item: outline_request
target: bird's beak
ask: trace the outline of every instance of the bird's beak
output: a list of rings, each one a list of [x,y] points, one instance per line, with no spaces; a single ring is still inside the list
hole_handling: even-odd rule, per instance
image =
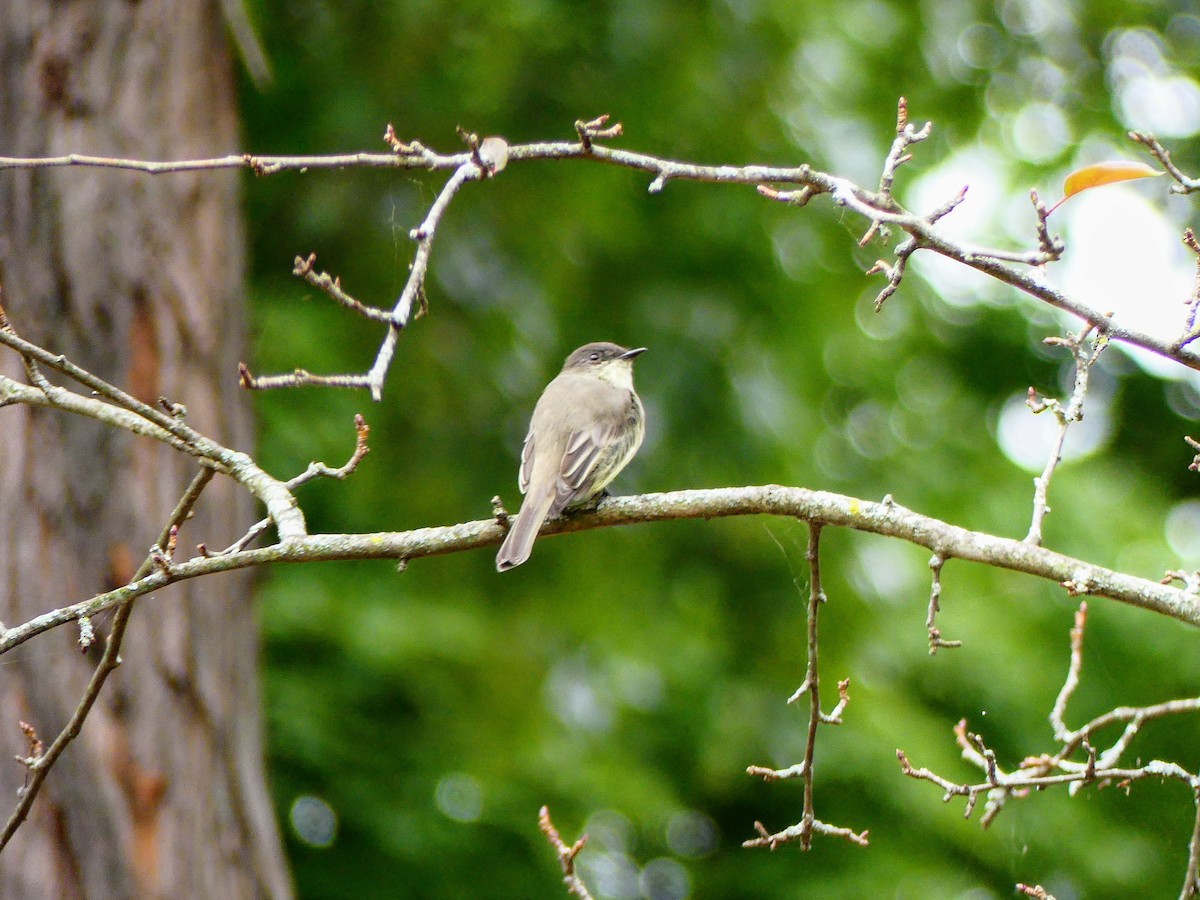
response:
[[[645,352],[648,348],[643,347],[629,350],[619,356],[618,359],[632,359]]]

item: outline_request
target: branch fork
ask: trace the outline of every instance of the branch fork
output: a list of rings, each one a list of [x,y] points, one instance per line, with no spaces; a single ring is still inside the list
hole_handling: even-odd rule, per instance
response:
[[[548,806],[542,806],[539,811],[538,825],[557,855],[563,871],[563,881],[566,885],[569,893],[583,900],[593,900],[587,887],[575,870],[575,860],[588,841],[586,833],[571,845],[566,844],[557,828],[552,822]]]
[[[1028,797],[1035,791],[1065,784],[1072,795],[1086,785],[1115,785],[1128,789],[1133,782],[1147,778],[1163,778],[1181,781],[1191,789],[1196,806],[1196,818],[1183,897],[1195,896],[1196,872],[1200,870],[1200,774],[1188,772],[1176,763],[1154,760],[1133,768],[1121,767],[1120,762],[1143,723],[1172,715],[1200,712],[1200,697],[1177,699],[1146,707],[1118,707],[1072,730],[1065,723],[1066,709],[1080,683],[1088,606],[1081,602],[1070,631],[1070,659],[1066,676],[1048,719],[1060,748],[1054,753],[1025,757],[1014,772],[1004,772],[997,763],[996,755],[979,734],[968,731],[966,720],[960,720],[953,730],[965,761],[983,772],[984,780],[975,784],[954,782],[927,769],[914,767],[902,749],[896,752],[902,775],[930,782],[942,789],[944,803],[956,796],[967,798],[963,817],[970,818],[981,795],[986,800],[980,826],[988,828],[1010,798]],[[1124,724],[1121,734],[1107,749],[1097,750],[1093,737],[1105,727]],[[1081,752],[1084,760],[1070,758]]]

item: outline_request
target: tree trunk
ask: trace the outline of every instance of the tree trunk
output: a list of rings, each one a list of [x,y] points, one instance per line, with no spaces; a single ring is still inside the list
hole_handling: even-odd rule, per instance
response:
[[[247,576],[235,574],[186,582],[138,602],[123,646],[122,661],[77,738],[52,770],[27,820],[0,857],[0,898],[229,898],[292,895],[264,775],[255,626]],[[0,170],[0,268],[9,316],[17,332],[71,358],[151,404],[162,395],[187,407],[188,422],[229,446],[251,450],[250,404],[237,387],[237,361],[244,356],[245,324],[240,300],[245,260],[237,174],[223,172],[152,176],[105,169]],[[217,2],[0,0],[0,156],[31,156],[81,153],[159,159],[225,154],[238,145],[233,73]],[[197,467],[164,447],[57,411],[0,408],[0,619],[11,625],[125,582],[138,567]],[[71,716],[102,648],[106,622],[97,621],[98,646],[85,656],[75,644],[79,629],[67,625],[22,645],[0,659],[0,820],[8,818],[25,773],[13,757],[30,752],[17,722],[29,722],[47,744]],[[253,505],[229,480],[217,476],[179,537],[182,556],[202,541],[218,548],[235,540],[254,518]],[[5,351],[0,370],[19,378],[20,361]]]

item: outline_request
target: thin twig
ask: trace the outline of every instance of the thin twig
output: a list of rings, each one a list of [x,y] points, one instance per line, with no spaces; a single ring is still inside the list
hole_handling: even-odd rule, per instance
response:
[[[909,238],[898,245],[895,251],[895,263],[889,264],[883,260],[879,260],[864,273],[868,275],[883,273],[888,277],[888,282],[876,297],[874,303],[875,311],[879,312],[885,303],[898,289],[906,271],[908,262],[912,255],[920,246],[914,238]]]
[[[286,541],[307,533],[303,514],[284,485],[261,469],[250,456],[224,446],[187,425],[183,417],[138,400],[115,386],[73,363],[65,355],[52,353],[19,337],[6,320],[6,327],[0,329],[0,343],[71,378],[98,396],[84,396],[57,386],[24,385],[0,374],[0,407],[13,403],[51,407],[89,417],[133,433],[153,438],[198,458],[202,464],[229,475],[263,503],[276,521]]]
[[[1191,293],[1185,301],[1187,311],[1183,333],[1174,346],[1181,348],[1200,337],[1200,330],[1196,326],[1197,313],[1200,309],[1200,244],[1191,228],[1186,228],[1183,235],[1183,243],[1191,250],[1196,257],[1196,272]]]
[[[454,195],[464,184],[487,176],[487,170],[472,160],[458,168],[446,183],[421,224],[410,232],[410,236],[418,245],[410,270],[408,279],[393,309],[387,333],[373,365],[368,374],[369,386],[374,400],[381,400],[384,381],[394,353],[400,330],[407,325],[414,307],[423,308],[425,279],[434,236],[441,219]]]
[[[120,664],[120,649],[136,598],[136,594],[121,602],[115,612],[103,655],[92,675],[81,699],[69,721],[44,753],[32,753],[27,761],[28,780],[20,792],[18,802],[0,834],[0,851],[4,848],[27,816],[39,790],[52,767],[65,749],[79,734],[108,677]],[[133,583],[149,574],[157,567],[156,557],[173,544],[173,538],[215,473],[211,468],[201,468],[179,500],[156,544],[133,577]]]
[[[808,685],[809,709],[810,714],[803,762],[804,776],[803,818],[800,838],[802,849],[808,851],[811,846],[811,826],[815,819],[813,803],[814,777],[813,767],[818,727],[821,723],[821,711],[819,661],[819,612],[826,599],[821,580],[819,547],[822,525],[814,523],[809,525],[809,538],[806,557],[810,570],[810,591],[807,621],[807,667],[804,681]]]
[[[52,393],[54,389],[41,372],[35,359],[27,354],[21,353],[22,359],[28,380],[31,385],[41,390],[48,395]],[[16,333],[4,309],[3,285],[0,283],[0,330],[16,338]]]
[[[1087,602],[1083,601],[1076,612],[1073,626],[1070,632],[1070,659],[1068,671],[1050,714],[1050,721],[1055,738],[1061,742],[1067,743],[1071,731],[1065,724],[1066,707],[1079,685],[1083,658],[1083,640],[1085,631],[1088,609]]]
[[[821,579],[819,547],[822,524],[813,522],[809,526],[809,538],[806,556],[810,570],[810,588],[807,612],[807,660],[805,676],[801,686],[788,700],[789,705],[807,693],[809,700],[809,718],[803,762],[785,769],[777,770],[759,766],[748,766],[747,773],[771,781],[793,778],[803,778],[804,785],[802,818],[800,822],[772,835],[759,821],[753,824],[760,836],[743,842],[742,847],[768,847],[773,850],[781,843],[797,841],[805,851],[810,849],[814,833],[843,837],[863,846],[867,844],[868,832],[857,833],[849,829],[824,823],[815,817],[813,792],[815,748],[818,728],[823,724],[833,725],[841,724],[841,715],[849,701],[849,679],[838,683],[839,702],[828,715],[821,711],[819,668],[819,609],[826,601]]]
[[[943,638],[940,630],[936,624],[936,618],[939,611],[942,586],[941,581],[941,575],[946,559],[941,554],[935,553],[929,561],[929,567],[932,573],[930,598],[927,610],[927,619],[926,624],[929,643],[929,655],[936,655],[938,649],[943,648],[950,649],[962,647],[961,640],[948,640]]]
[[[315,271],[316,254],[312,253],[307,257],[296,256],[294,262],[293,274],[301,278],[311,285],[319,289],[340,305],[372,321],[385,323],[391,321],[392,315],[389,311],[366,305],[350,295],[342,288],[340,278],[335,278],[324,272]]]
[[[316,386],[321,387],[363,389],[370,386],[370,378],[366,375],[317,375],[298,367],[290,373],[261,376],[254,376],[246,363],[239,363],[239,381],[242,387],[248,390],[267,390],[283,388]]]
[[[34,169],[68,167],[107,168],[156,175],[227,169],[247,169],[259,176],[323,169],[336,170],[354,167],[405,169],[444,169],[456,167],[469,158],[468,154],[439,155],[412,141],[407,154],[387,153],[362,153],[304,156],[236,154],[210,158],[168,161],[154,161],[75,154],[52,157],[21,158],[17,157],[0,157],[0,169]]]
[[[851,829],[839,826],[834,826],[815,819],[806,825],[802,823],[790,826],[772,834],[761,822],[755,821],[754,827],[759,836],[742,842],[742,848],[760,848],[764,847],[773,851],[782,845],[802,840],[804,835],[810,836],[814,834],[842,838],[861,847],[869,846],[869,831],[855,832]]]
[[[338,480],[343,480],[353,474],[370,449],[367,442],[370,430],[361,414],[355,414],[356,442],[355,449],[347,462],[339,468],[331,468],[322,462],[311,462],[303,473],[292,478],[284,485],[291,491],[318,477],[326,477]],[[258,521],[237,541],[215,555],[228,555],[241,552],[270,527],[274,520],[269,516]]]
[[[1200,896],[1200,786],[1193,793],[1193,798],[1196,810],[1192,834],[1189,843],[1189,855],[1184,884],[1180,894],[1180,900],[1187,900]]]
[[[26,359],[38,362],[67,376],[114,405],[142,418],[174,436],[186,445],[193,446],[200,435],[177,418],[164,411],[138,400],[115,386],[73,363],[63,355],[55,354],[18,336],[8,321],[5,327],[0,329],[0,344],[7,345]],[[54,394],[65,389],[38,384],[39,389],[45,391],[49,388],[49,399],[54,400]]]
[[[1059,423],[1059,429],[1043,470],[1034,480],[1035,490],[1030,528],[1025,539],[1029,543],[1041,545],[1043,521],[1050,510],[1048,503],[1048,489],[1055,471],[1062,458],[1062,453],[1068,431],[1071,425],[1082,420],[1084,401],[1088,390],[1090,370],[1109,341],[1103,331],[1095,336],[1090,352],[1084,344],[1093,327],[1088,325],[1077,334],[1069,334],[1064,338],[1046,338],[1044,343],[1067,347],[1074,357],[1074,383],[1071,396],[1065,408],[1057,401],[1050,399],[1039,401],[1033,388],[1029,388],[1027,404],[1035,415],[1051,409]]]
[[[1056,900],[1055,896],[1050,894],[1040,885],[1035,885],[1031,886],[1019,883],[1015,887],[1016,890],[1038,900]]]
[[[1171,188],[1172,193],[1185,194],[1200,190],[1200,179],[1193,178],[1186,175],[1174,164],[1169,153],[1152,134],[1142,132],[1132,131],[1127,134],[1131,140],[1144,146],[1157,159],[1176,182]]]
[[[1036,218],[1036,233],[1038,237],[1039,247],[1047,263],[1060,258],[1065,251],[1065,245],[1061,239],[1053,236],[1049,233],[1048,218],[1050,211],[1041,200],[1036,190],[1031,190],[1030,195]]]
[[[920,130],[915,130],[908,120],[907,100],[902,96],[898,101],[897,110],[896,137],[885,159],[878,190],[880,196],[890,199],[897,168],[912,158],[906,153],[909,147],[928,138],[932,132],[932,122],[927,122]]]
[[[1119,707],[1097,717],[1074,732],[1065,725],[1066,708],[1080,681],[1088,604],[1081,603],[1070,633],[1070,665],[1049,718],[1056,739],[1061,745],[1057,753],[1026,757],[1015,772],[1006,772],[997,764],[996,756],[980,735],[969,732],[963,719],[953,729],[964,760],[985,772],[985,781],[972,784],[954,782],[928,769],[915,767],[901,749],[896,751],[901,770],[908,777],[931,782],[943,790],[943,802],[958,796],[966,797],[965,818],[971,815],[980,797],[987,797],[980,825],[988,828],[1010,798],[1028,796],[1034,791],[1065,784],[1072,795],[1085,785],[1127,784],[1147,778],[1178,780],[1190,786],[1197,809],[1184,888],[1181,897],[1192,897],[1198,888],[1197,873],[1200,868],[1200,774],[1188,772],[1176,763],[1154,760],[1134,768],[1119,768],[1119,762],[1143,723],[1152,719],[1200,711],[1200,697],[1174,700],[1147,707]],[[1101,729],[1123,722],[1127,724],[1120,737],[1106,750],[1099,753],[1090,740]],[[1087,755],[1083,762],[1067,758],[1081,750]]]
[[[556,852],[563,871],[563,882],[567,885],[568,893],[584,900],[592,900],[592,896],[585,884],[575,870],[575,860],[589,839],[586,834],[582,836],[572,845],[567,845],[553,823],[547,806],[542,806],[539,811],[538,826]]]

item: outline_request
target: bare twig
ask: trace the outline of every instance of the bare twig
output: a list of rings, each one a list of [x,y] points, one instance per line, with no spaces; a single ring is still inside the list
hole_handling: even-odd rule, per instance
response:
[[[1197,314],[1200,309],[1200,244],[1191,228],[1186,228],[1183,237],[1183,242],[1196,256],[1196,272],[1192,292],[1185,301],[1187,311],[1183,333],[1174,346],[1181,348],[1200,337],[1200,329],[1196,325]]]
[[[593,147],[592,140],[602,140],[614,138],[623,135],[623,126],[618,122],[610,126],[606,126],[611,117],[607,114],[603,114],[589,121],[575,120],[575,128],[580,140],[580,146],[585,152],[590,152]]]
[[[1176,182],[1171,188],[1172,193],[1185,194],[1200,190],[1200,180],[1185,175],[1173,162],[1169,153],[1152,134],[1142,132],[1132,131],[1127,134],[1131,140],[1144,146],[1157,159]]]
[[[880,311],[885,303],[898,289],[906,271],[908,261],[912,255],[920,246],[914,238],[909,238],[898,245],[895,251],[895,262],[889,265],[885,260],[877,260],[873,266],[866,270],[865,274],[869,275],[883,273],[888,277],[888,284],[880,291],[875,300],[874,304],[876,312]]]
[[[1093,326],[1087,325],[1077,334],[1069,334],[1064,338],[1046,338],[1044,343],[1066,347],[1072,353],[1075,362],[1073,391],[1066,407],[1052,399],[1039,400],[1033,387],[1029,388],[1027,404],[1035,415],[1051,409],[1059,423],[1059,430],[1042,473],[1034,479],[1035,490],[1030,528],[1025,539],[1029,543],[1041,545],[1042,539],[1042,528],[1045,517],[1051,511],[1048,502],[1048,491],[1051,479],[1061,459],[1067,433],[1071,425],[1082,420],[1084,402],[1088,388],[1091,368],[1108,343],[1107,337],[1102,331],[1095,336],[1090,352],[1085,344]]]
[[[1038,900],[1055,900],[1054,895],[1049,894],[1042,886],[1038,885],[1031,886],[1019,883],[1015,887],[1018,891]]]
[[[943,638],[940,630],[936,624],[936,616],[940,610],[941,586],[941,575],[946,559],[942,555],[935,553],[928,562],[932,575],[932,583],[926,623],[928,635],[930,656],[936,655],[938,649],[943,648],[950,649],[962,647],[961,640],[948,640]]]
[[[1182,897],[1194,897],[1200,868],[1200,774],[1189,773],[1176,763],[1154,760],[1133,768],[1120,768],[1120,760],[1144,722],[1163,717],[1200,711],[1200,697],[1174,700],[1148,707],[1119,707],[1097,717],[1074,732],[1065,725],[1066,706],[1078,687],[1082,666],[1083,642],[1088,606],[1082,603],[1070,633],[1070,665],[1049,719],[1060,747],[1057,753],[1026,757],[1015,772],[1004,772],[980,735],[969,732],[964,719],[955,726],[954,733],[965,760],[985,773],[985,780],[976,784],[956,783],[925,768],[914,767],[901,749],[896,751],[903,775],[930,782],[942,789],[944,802],[958,795],[966,798],[965,816],[970,817],[980,796],[987,797],[981,825],[988,828],[1010,797],[1024,797],[1037,790],[1065,784],[1072,793],[1086,785],[1128,784],[1148,778],[1179,780],[1190,787],[1198,812],[1189,851],[1188,870]],[[1101,753],[1092,745],[1092,736],[1105,727],[1122,723],[1126,726],[1116,741]],[[1081,749],[1085,755],[1084,761],[1069,759]]]
[[[773,851],[781,845],[803,840],[804,835],[810,836],[814,834],[842,838],[861,847],[869,846],[869,831],[855,832],[851,829],[828,824],[814,819],[806,828],[803,822],[772,833],[760,822],[755,821],[754,826],[759,837],[743,841],[742,848],[757,848],[764,847]]]
[[[1074,625],[1070,632],[1070,661],[1067,674],[1050,714],[1050,721],[1055,738],[1065,743],[1070,733],[1065,723],[1066,706],[1078,687],[1082,665],[1083,644],[1088,608],[1085,600],[1076,611]]]
[[[813,764],[815,753],[817,730],[821,723],[821,710],[819,664],[819,612],[826,599],[821,579],[819,550],[822,525],[814,523],[809,525],[809,538],[806,557],[810,570],[810,591],[807,620],[808,624],[807,666],[804,682],[808,686],[809,708],[809,721],[803,762],[804,776],[803,818],[800,838],[802,849],[809,850],[811,845],[811,828],[814,821],[813,794],[814,779]]]
[[[499,137],[488,137],[481,142],[478,136],[460,128],[459,133],[468,146],[467,157],[459,162],[426,215],[424,221],[410,232],[410,238],[418,244],[405,285],[391,312],[369,307],[344,292],[338,280],[312,270],[316,255],[296,259],[294,273],[325,292],[338,303],[369,319],[387,324],[387,331],[371,369],[365,374],[316,375],[300,368],[283,375],[254,376],[243,362],[239,367],[240,381],[244,388],[259,390],[304,386],[319,386],[345,388],[368,388],[376,401],[381,400],[384,382],[394,354],[400,331],[414,318],[419,318],[427,308],[425,285],[429,259],[436,230],[452,198],[466,182],[493,177],[506,166],[509,156],[508,144]],[[445,161],[459,157],[437,157],[415,142],[406,145],[397,140],[390,124],[385,138],[401,156],[391,157],[397,160],[420,158],[432,168],[443,168]]]
[[[761,184],[757,186],[758,192],[764,197],[798,207],[803,207],[819,192],[810,186],[806,185],[794,191],[780,191],[766,184]]]
[[[24,721],[19,721],[18,726],[26,738],[29,748],[26,758],[18,757],[18,760],[27,766],[31,765],[36,758],[41,756],[44,751],[44,745],[38,735],[36,728],[32,725]]]
[[[947,215],[955,209],[965,200],[969,190],[969,185],[964,185],[955,196],[952,197],[941,206],[927,214],[926,219],[932,224],[936,222]]]
[[[849,695],[848,691],[850,683],[850,678],[840,680],[837,684],[839,699],[837,703],[829,713],[819,713],[822,723],[827,724],[838,725],[842,724],[842,715],[846,708],[849,702]]]
[[[8,346],[23,356],[62,373],[87,388],[94,396],[84,396],[54,385],[23,385],[0,374],[0,407],[14,403],[50,407],[89,417],[121,429],[158,440],[199,459],[201,464],[227,474],[261,500],[277,523],[285,541],[306,534],[304,517],[291,494],[282,483],[268,475],[246,454],[225,447],[187,425],[183,418],[141,401],[72,362],[65,355],[52,353],[19,337],[6,320],[6,327],[0,329],[0,344]]]
[[[973,798],[987,794],[989,810],[981,821],[985,827],[990,824],[1008,796],[1029,796],[1033,791],[1053,786],[1100,782],[1107,784],[1138,781],[1149,778],[1169,778],[1181,781],[1193,788],[1200,787],[1200,777],[1184,770],[1176,764],[1155,760],[1136,768],[1100,767],[1098,763],[1092,765],[1082,764],[1076,769],[1049,775],[1031,774],[1022,769],[1012,774],[992,765],[995,756],[986,756],[974,749],[963,753],[964,758],[987,771],[987,777],[983,782],[959,784],[948,780],[927,769],[913,767],[902,750],[896,752],[903,774],[916,779],[930,781],[945,790],[944,801],[956,796]],[[968,732],[966,736],[967,740],[975,740],[979,737]],[[970,816],[970,806],[965,814]]]
[[[120,664],[120,648],[137,595],[132,595],[119,604],[115,613],[102,657],[92,675],[83,696],[67,724],[43,754],[40,740],[27,761],[28,780],[20,792],[18,802],[0,834],[0,851],[4,848],[26,817],[47,774],[72,740],[78,736],[108,677]],[[215,473],[211,468],[201,468],[179,500],[155,546],[134,576],[131,584],[159,569],[156,552],[163,548],[173,548],[175,535]]]
[[[322,387],[362,389],[370,386],[369,376],[361,374],[319,375],[311,373],[302,368],[296,368],[292,373],[260,376],[254,376],[246,363],[239,363],[239,381],[242,387],[248,390],[268,390],[282,388],[311,386]]]
[[[1185,436],[1183,440],[1193,449],[1197,451],[1188,467],[1189,471],[1200,471],[1200,441],[1190,436]]]
[[[1200,787],[1193,792],[1193,800],[1196,807],[1196,815],[1194,821],[1192,834],[1189,843],[1189,855],[1184,884],[1180,894],[1180,900],[1187,900],[1200,896]]]
[[[198,433],[185,424],[177,417],[139,400],[70,361],[63,355],[53,353],[19,337],[6,317],[4,327],[0,328],[0,343],[9,346],[29,362],[40,363],[67,376],[118,408],[128,411],[172,435],[184,446],[191,449],[197,449]],[[49,385],[42,379],[34,385],[47,395],[47,399],[54,405],[59,395],[67,390]]]
[[[805,776],[807,770],[804,762],[781,769],[774,769],[767,767],[755,765],[748,766],[746,771],[749,775],[762,778],[766,782],[771,782],[801,777]]]
[[[927,122],[917,131],[908,121],[908,111],[906,98],[902,97],[898,99],[897,110],[896,136],[884,161],[878,192],[881,197],[891,198],[896,171],[900,165],[910,160],[912,156],[906,152],[912,144],[926,140],[932,132],[932,122]]]
[[[292,478],[284,485],[291,491],[318,477],[326,477],[338,480],[343,480],[353,474],[361,461],[369,452],[368,440],[370,429],[361,414],[355,414],[356,446],[349,460],[339,468],[331,468],[322,462],[311,462],[303,473]],[[268,516],[258,521],[237,541],[215,555],[227,555],[241,552],[269,528],[273,520]]]
[[[297,256],[294,261],[293,274],[301,278],[311,285],[321,290],[340,305],[372,321],[385,323],[390,322],[392,317],[389,311],[366,305],[344,291],[339,278],[335,278],[324,272],[315,271],[316,254],[312,253],[307,257]]]
[[[912,158],[907,149],[913,144],[927,139],[932,131],[932,123],[928,122],[918,131],[908,121],[907,100],[901,96],[897,107],[896,136],[884,161],[877,193],[872,205],[899,210],[892,193],[897,168]],[[875,311],[879,312],[888,298],[897,291],[906,271],[909,258],[921,246],[914,236],[899,244],[895,251],[895,262],[890,264],[880,259],[866,271],[867,275],[882,273],[887,276],[888,282],[875,299]],[[868,228],[858,242],[860,247],[864,247],[879,233],[888,236],[883,218],[870,216]],[[964,187],[958,196],[926,218],[930,225],[946,215],[962,201],[967,191]]]
[[[583,900],[592,900],[592,896],[585,884],[575,870],[575,860],[589,839],[586,834],[582,836],[572,845],[566,845],[551,819],[548,807],[543,805],[539,810],[538,823],[539,827],[557,854],[564,873],[563,878],[569,893]]]
[[[849,701],[849,679],[838,683],[839,702],[828,715],[821,711],[819,668],[819,609],[826,599],[821,580],[819,546],[822,527],[820,523],[810,523],[806,556],[810,569],[810,589],[807,616],[808,648],[806,672],[802,685],[788,700],[789,705],[806,694],[809,698],[809,720],[803,761],[787,769],[777,770],[759,766],[748,766],[747,773],[771,781],[798,777],[804,780],[803,814],[799,823],[773,835],[759,822],[753,823],[760,836],[743,842],[743,847],[768,847],[772,849],[782,843],[797,840],[805,852],[811,848],[813,833],[844,837],[863,846],[867,844],[867,832],[857,833],[845,828],[823,823],[815,817],[813,798],[814,764],[817,730],[821,724],[841,724],[841,715]]]
[[[322,169],[335,170],[353,167],[367,167],[401,169],[453,169],[469,158],[468,154],[439,155],[412,141],[408,153],[361,153],[309,156],[234,154],[214,158],[168,161],[153,161],[74,154],[34,158],[0,157],[0,169],[34,169],[68,167],[107,168],[156,175],[227,169],[247,169],[260,176]]]
[[[1065,245],[1060,238],[1054,237],[1050,234],[1047,218],[1050,212],[1040,198],[1036,190],[1030,190],[1031,201],[1036,215],[1036,231],[1040,248],[1046,263],[1060,258],[1065,251]]]
[[[27,354],[21,353],[23,364],[30,384],[48,395],[55,390],[45,378],[41,372],[35,359]],[[17,338],[16,333],[4,309],[3,285],[0,283],[0,331]]]
[[[469,181],[478,180],[489,175],[486,165],[482,167],[472,158],[469,162],[462,164],[445,184],[422,223],[410,232],[410,237],[419,244],[410,269],[409,277],[392,311],[391,322],[374,364],[368,374],[368,383],[374,400],[381,400],[384,381],[393,356],[400,331],[407,324],[415,306],[423,308],[425,278],[434,236],[438,225],[451,200],[460,187]]]

